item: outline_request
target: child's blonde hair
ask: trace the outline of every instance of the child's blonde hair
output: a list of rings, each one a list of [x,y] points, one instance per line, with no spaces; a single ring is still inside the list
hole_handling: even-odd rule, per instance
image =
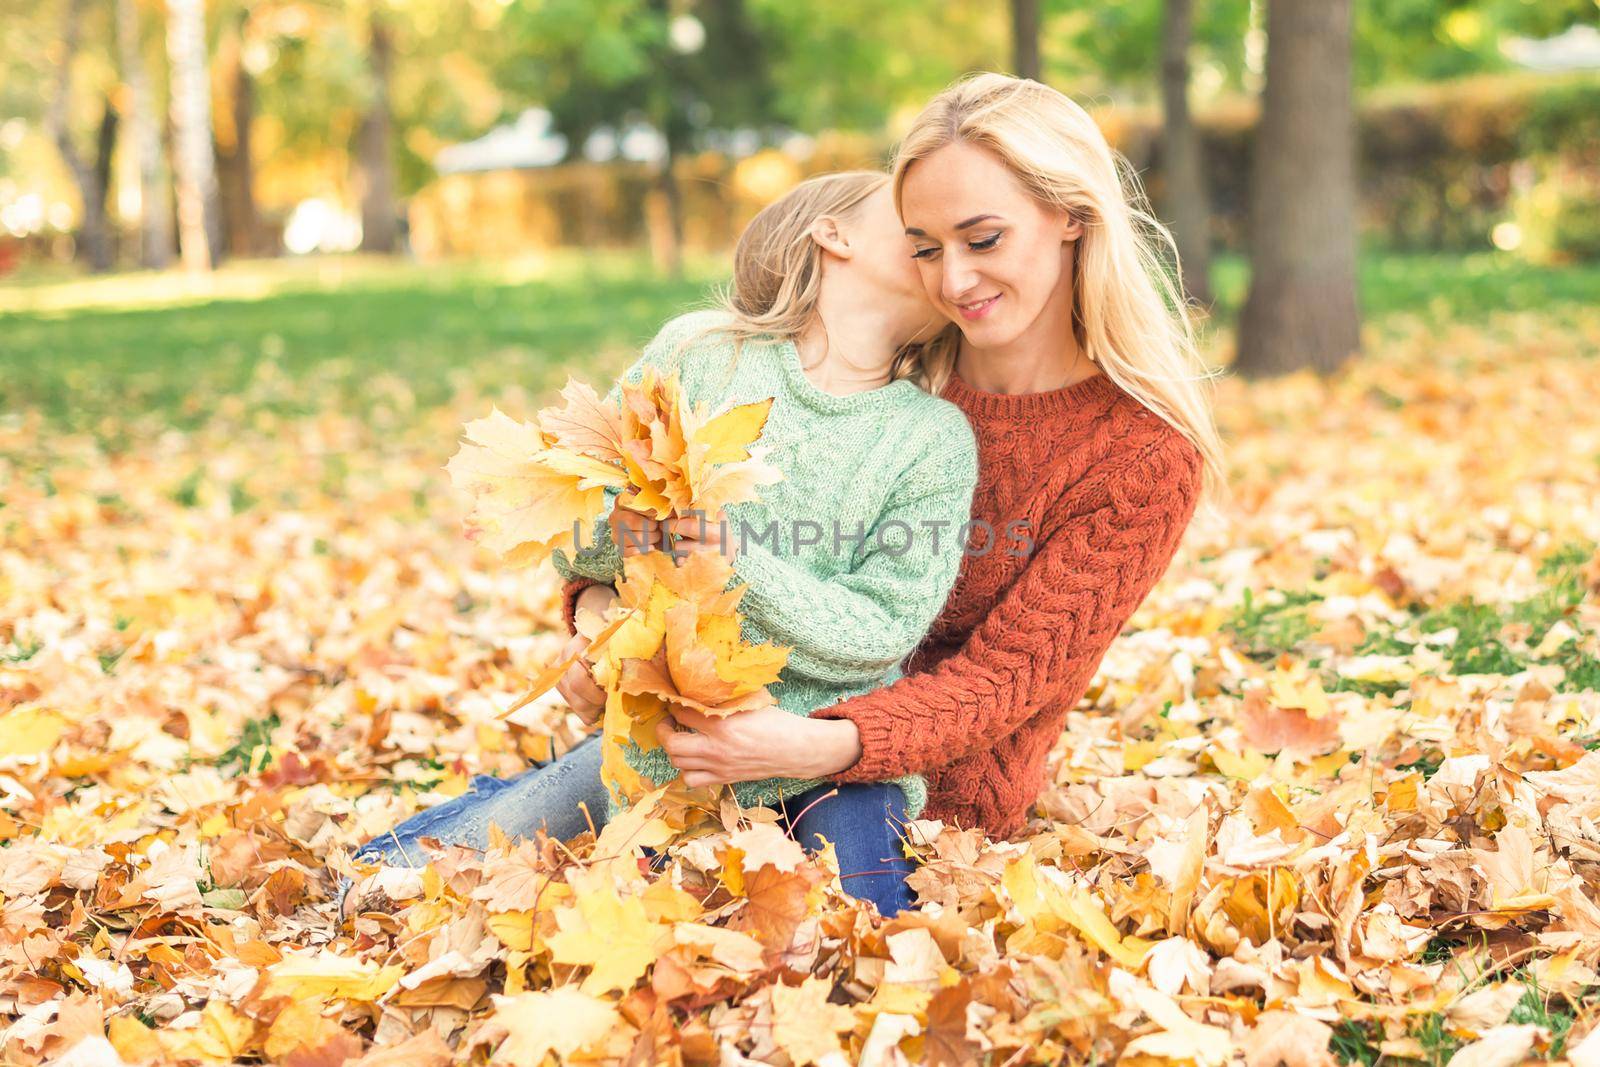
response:
[[[850,219],[866,199],[889,183],[888,173],[858,170],[825,174],[805,180],[757,213],[743,230],[735,246],[732,282],[716,296],[715,305],[729,320],[701,332],[727,334],[735,340],[736,357],[741,343],[763,337],[798,338],[818,314],[822,277],[822,248],[811,236],[812,225],[820,218]],[[930,367],[953,367],[956,335],[953,325],[928,338],[901,346],[891,365],[890,381],[908,378],[935,394],[944,385],[945,377],[930,376]]]
[[[915,120],[897,153],[893,169],[894,195],[898,208],[909,167],[945,146],[958,141],[991,150],[1039,203],[1082,222],[1084,228],[1074,254],[1073,323],[1079,345],[1119,387],[1182,433],[1202,454],[1208,495],[1220,488],[1223,478],[1221,441],[1214,423],[1210,388],[1212,376],[1197,354],[1194,331],[1179,288],[1162,264],[1162,253],[1178,256],[1172,237],[1151,212],[1131,168],[1113,151],[1089,114],[1064,94],[1038,82],[994,73],[981,73],[961,79],[934,98]],[[956,346],[929,354],[932,361],[954,360]],[[928,373],[939,380],[950,372],[935,365]]]

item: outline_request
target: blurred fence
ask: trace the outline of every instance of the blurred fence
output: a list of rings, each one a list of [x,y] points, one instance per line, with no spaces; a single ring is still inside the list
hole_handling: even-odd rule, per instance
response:
[[[1365,234],[1377,244],[1396,249],[1455,251],[1484,249],[1507,221],[1517,224],[1510,243],[1543,258],[1598,258],[1600,249],[1600,76],[1512,75],[1485,77],[1368,94],[1359,104],[1361,212]],[[647,165],[574,163],[550,167],[448,175],[413,196],[409,210],[412,246],[424,258],[457,255],[497,256],[560,246],[660,246],[668,223],[665,202]],[[728,248],[749,216],[804,176],[836,169],[881,166],[893,148],[886,138],[826,134],[803,161],[772,150],[738,161],[711,151],[680,159],[675,170],[682,191],[684,245],[695,250]],[[1258,111],[1252,99],[1198,113],[1216,239],[1226,247],[1242,248],[1247,221],[1251,144]],[[1158,204],[1161,195],[1160,116],[1152,109],[1104,108],[1095,113],[1108,137],[1132,161]]]
[[[670,215],[653,164],[580,162],[548,167],[449,174],[428,185],[411,199],[408,212],[411,247],[423,259],[457,255],[503,256],[556,247],[628,247],[669,242]],[[831,133],[817,137],[803,160],[772,148],[736,161],[718,152],[702,152],[679,159],[674,170],[682,197],[683,247],[701,252],[729,249],[750,217],[804,177],[843,169],[884,167],[889,144],[865,135]]]

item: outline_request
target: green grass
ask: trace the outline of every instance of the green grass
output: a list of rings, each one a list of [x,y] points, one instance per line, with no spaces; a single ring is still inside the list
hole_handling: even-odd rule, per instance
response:
[[[1381,1028],[1375,1023],[1344,1018],[1335,1025],[1329,1047],[1340,1064],[1359,1064],[1365,1067],[1374,1067],[1382,1056],[1379,1045],[1382,1039]]]
[[[559,383],[568,371],[597,383],[617,371],[666,318],[702,299],[727,270],[726,257],[695,261],[681,282],[658,277],[640,255],[560,253],[540,264],[420,264],[356,257],[239,262],[211,276],[138,273],[93,279],[9,279],[0,293],[0,418],[36,408],[58,427],[96,431],[114,449],[131,423],[190,428],[246,394],[253,409],[290,413],[328,402],[369,406],[392,393],[399,382],[418,406],[435,405],[463,386],[491,392],[516,384],[537,392]],[[1600,266],[1556,270],[1530,267],[1502,254],[1458,257],[1372,253],[1361,262],[1362,300],[1369,322],[1404,312],[1471,321],[1498,310],[1576,308],[1600,289]],[[1234,255],[1217,262],[1218,324],[1227,327],[1243,299],[1248,270]]]
[[[1531,654],[1552,627],[1562,619],[1576,620],[1576,610],[1585,597],[1584,568],[1598,549],[1594,543],[1578,541],[1555,548],[1540,562],[1539,573],[1545,584],[1531,598],[1499,605],[1468,600],[1415,609],[1403,628],[1422,636],[1453,628],[1458,634],[1447,650],[1448,668],[1454,674],[1516,674],[1532,664],[1559,664],[1567,672],[1561,691],[1600,690],[1600,661],[1583,649],[1582,633],[1545,655]],[[1310,615],[1322,597],[1309,590],[1268,590],[1258,596],[1247,588],[1241,602],[1221,624],[1240,652],[1265,663],[1305,642],[1320,628]],[[1381,628],[1370,631],[1356,650],[1358,654],[1408,655],[1416,650],[1411,637],[1402,640],[1394,629]],[[1369,682],[1344,678],[1326,669],[1321,677],[1328,692],[1349,691],[1368,696],[1393,696],[1406,686],[1397,682]],[[1526,651],[1508,646],[1507,627],[1527,626]]]
[[[1239,650],[1254,658],[1271,659],[1283,651],[1296,647],[1317,631],[1319,625],[1309,616],[1309,610],[1323,599],[1311,591],[1294,591],[1270,590],[1258,600],[1251,589],[1246,589],[1241,603],[1223,624],[1223,629],[1232,635]]]
[[[493,389],[516,383],[537,390],[560,382],[567,370],[597,380],[600,369],[615,371],[669,316],[703,298],[716,277],[713,264],[697,264],[682,282],[657,277],[636,256],[561,257],[536,276],[501,267],[397,265],[351,271],[332,285],[315,264],[239,264],[224,272],[207,291],[174,278],[175,295],[167,296],[148,274],[0,293],[0,414],[38,408],[57,425],[90,430],[107,414],[120,421],[146,414],[183,428],[208,420],[217,404],[251,389],[252,407],[288,411],[337,399],[362,404],[385,391],[372,380],[384,374],[404,383],[422,407],[441,402],[461,386]]]
[[[211,761],[218,768],[226,769],[236,765],[235,774],[252,768],[252,760],[257,749],[270,745],[271,732],[281,725],[281,719],[274,710],[266,718],[249,720],[245,723],[239,739],[232,747]],[[260,770],[271,764],[271,753],[268,747],[259,767],[253,769]]]
[[[1592,304],[1600,288],[1600,262],[1561,268],[1534,266],[1506,253],[1490,252],[1467,255],[1396,253],[1368,250],[1359,262],[1359,298],[1364,319],[1375,323],[1395,314],[1417,314],[1441,323],[1477,323],[1496,312],[1537,311],[1560,316]],[[1219,320],[1226,323],[1234,322],[1246,296],[1249,274],[1247,261],[1239,255],[1224,255],[1214,263],[1213,283]]]

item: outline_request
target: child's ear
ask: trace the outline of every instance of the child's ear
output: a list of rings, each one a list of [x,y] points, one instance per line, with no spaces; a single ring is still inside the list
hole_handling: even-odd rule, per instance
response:
[[[1065,218],[1062,230],[1062,237],[1064,242],[1076,241],[1082,238],[1084,231],[1084,226],[1081,220],[1069,213]]]
[[[842,259],[849,259],[853,252],[848,238],[839,225],[838,220],[830,216],[822,216],[813,222],[809,232],[812,239],[825,250]]]

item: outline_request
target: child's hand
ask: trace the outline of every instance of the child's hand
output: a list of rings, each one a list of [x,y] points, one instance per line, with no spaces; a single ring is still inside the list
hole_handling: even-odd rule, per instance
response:
[[[599,718],[605,706],[605,692],[594,682],[590,663],[581,656],[564,673],[557,685],[557,690],[586,725],[593,725]],[[589,639],[579,633],[571,637],[561,654],[561,660],[580,653],[589,645]]]
[[[720,553],[732,560],[736,554],[731,536],[725,537],[727,531],[724,524],[725,516],[720,514],[704,516],[696,514],[668,520],[664,525],[676,540],[677,551],[707,551]]]
[[[623,557],[639,555],[664,547],[661,522],[646,514],[630,509],[618,504],[614,508],[608,519],[612,542],[617,545]]]

